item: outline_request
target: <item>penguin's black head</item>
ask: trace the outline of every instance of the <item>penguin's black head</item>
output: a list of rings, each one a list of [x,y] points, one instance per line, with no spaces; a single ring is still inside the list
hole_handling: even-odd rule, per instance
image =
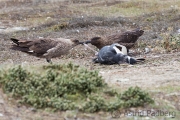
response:
[[[136,59],[135,59],[131,57],[127,56],[126,58],[126,62],[130,64],[135,64],[137,62]]]

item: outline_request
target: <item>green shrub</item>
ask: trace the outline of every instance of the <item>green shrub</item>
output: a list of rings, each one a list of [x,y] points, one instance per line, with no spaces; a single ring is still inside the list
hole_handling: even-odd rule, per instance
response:
[[[148,93],[142,90],[138,87],[132,88],[131,86],[129,89],[122,94],[120,96],[120,100],[122,100],[124,104],[124,107],[133,107],[142,106],[148,103],[153,103],[153,101],[150,97]]]
[[[147,93],[143,91],[139,88],[131,88],[127,91],[125,91],[121,96],[116,90],[109,87],[107,85],[103,80],[101,76],[99,76],[97,71],[90,71],[86,69],[80,67],[71,63],[66,65],[49,65],[38,68],[38,72],[30,72],[26,69],[25,69],[20,66],[9,69],[5,71],[1,71],[1,76],[0,82],[1,86],[6,93],[11,93],[13,97],[19,100],[19,102],[31,105],[37,108],[51,108],[54,110],[70,110],[77,109],[83,112],[87,112],[108,111],[116,110],[122,107],[141,106],[147,103],[152,103],[152,100]],[[32,70],[36,71],[35,68]]]
[[[101,110],[105,110],[107,106],[106,105],[105,99],[101,96],[95,95],[97,96],[89,96],[88,99],[82,107],[82,109],[80,109],[81,111],[90,112],[96,112]]]

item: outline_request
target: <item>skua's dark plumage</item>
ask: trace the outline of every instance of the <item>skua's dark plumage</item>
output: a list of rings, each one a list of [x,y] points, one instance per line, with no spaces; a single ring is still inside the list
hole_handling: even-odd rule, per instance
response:
[[[17,50],[28,53],[32,55],[34,55],[38,57],[46,58],[47,62],[51,62],[51,58],[60,57],[61,55],[68,54],[69,50],[76,46],[76,45],[81,44],[83,43],[78,41],[79,40],[74,39],[56,38],[44,38],[33,40],[20,40],[15,38],[11,38],[11,39],[16,45],[13,46],[12,49]]]
[[[100,49],[105,46],[108,45],[110,45],[114,43],[118,43],[124,46],[129,50],[131,48],[135,45],[135,43],[142,34],[143,36],[144,31],[138,28],[130,31],[128,31],[124,32],[111,35],[110,35],[106,37],[94,37],[90,40],[84,42],[87,43],[85,44],[90,43]]]

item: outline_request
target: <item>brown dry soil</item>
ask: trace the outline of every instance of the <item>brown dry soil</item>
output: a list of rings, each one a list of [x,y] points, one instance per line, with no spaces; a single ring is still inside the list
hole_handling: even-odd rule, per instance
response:
[[[8,38],[12,37],[29,39],[43,37],[52,37],[75,38],[81,41],[87,40],[94,36],[106,36],[110,34],[132,29],[137,27],[141,27],[145,31],[144,35],[140,37],[136,46],[131,52],[137,53],[132,57],[145,57],[147,61],[134,65],[123,64],[121,65],[101,65],[92,63],[92,58],[94,57],[94,53],[90,50],[80,45],[71,50],[70,54],[52,60],[55,63],[60,63],[62,64],[70,62],[84,66],[91,70],[97,69],[108,84],[120,90],[124,90],[132,86],[138,86],[150,92],[156,101],[154,106],[149,106],[146,108],[139,108],[140,109],[164,109],[176,112],[176,119],[180,118],[180,63],[180,52],[176,49],[166,48],[171,50],[168,53],[163,47],[163,33],[172,34],[177,33],[177,30],[180,29],[180,13],[179,9],[170,8],[166,10],[154,12],[132,17],[128,16],[114,15],[106,17],[107,16],[95,16],[94,13],[89,12],[89,13],[82,11],[86,8],[90,9],[99,7],[111,7],[118,4],[125,3],[121,1],[109,1],[103,2],[103,0],[99,2],[84,0],[84,2],[80,1],[47,3],[45,2],[32,2],[27,0],[26,2],[9,2],[0,1],[0,60],[1,67],[8,66],[13,66],[14,64],[33,65],[48,64],[45,60],[34,57],[21,52],[10,50],[12,43]],[[93,114],[83,113],[68,111],[52,113],[45,110],[37,110],[29,106],[19,106],[17,102],[5,94],[0,89],[0,120],[63,120],[63,119],[67,120],[74,119],[83,120],[87,119],[89,120],[112,119],[111,114],[101,112]],[[163,120],[172,118],[164,116],[160,118],[156,117],[151,118],[147,117],[126,117],[120,118],[125,120],[130,119],[136,120],[141,119],[159,119]],[[22,31],[15,31],[14,27],[25,27],[29,29]],[[139,7],[142,3],[142,6],[148,6],[147,2],[133,2]],[[146,54],[145,53],[144,48],[149,47],[152,51]],[[126,8],[128,8],[128,4],[126,4]],[[130,108],[134,110],[138,108]]]

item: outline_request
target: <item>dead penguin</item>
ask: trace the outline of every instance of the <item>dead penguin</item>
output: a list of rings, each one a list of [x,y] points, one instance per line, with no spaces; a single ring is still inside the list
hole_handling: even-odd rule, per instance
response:
[[[142,34],[143,36],[144,31],[138,28],[133,30],[120,33],[111,35],[106,37],[94,37],[90,40],[84,42],[87,43],[85,44],[90,43],[100,49],[105,46],[108,45],[110,45],[114,43],[118,43],[126,47],[128,50],[133,47],[135,43]]]
[[[106,46],[105,46],[101,49],[100,50],[97,56],[98,57],[93,60],[96,63],[107,64],[111,65],[112,64],[118,64],[125,63],[134,64],[140,61],[146,60],[142,58],[136,59],[125,54],[124,53],[126,52],[122,51],[124,50],[120,51],[120,47],[121,47],[123,46],[117,43],[114,43],[114,44]]]
[[[20,40],[15,38],[11,38],[11,40],[17,45],[14,45],[11,49],[20,51],[25,52],[38,57],[45,58],[46,58],[47,62],[52,63],[51,58],[60,57],[61,55],[68,54],[69,50],[73,48],[74,47],[79,44],[83,44],[83,42],[79,42],[78,40],[74,39],[56,38],[42,38],[34,40]]]

